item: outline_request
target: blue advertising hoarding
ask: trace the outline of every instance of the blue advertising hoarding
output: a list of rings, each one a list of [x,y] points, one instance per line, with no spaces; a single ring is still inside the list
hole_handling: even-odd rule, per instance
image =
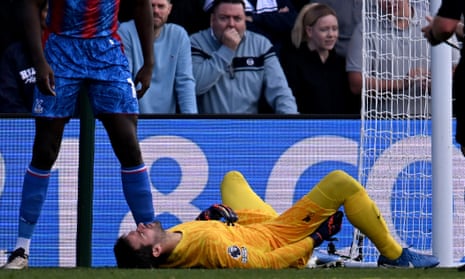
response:
[[[148,166],[156,214],[166,228],[195,218],[201,210],[220,200],[219,186],[224,175],[231,170],[241,171],[256,192],[280,213],[306,193],[325,175],[332,170],[341,169],[356,177],[358,176],[360,129],[360,120],[262,119],[140,119],[138,133],[145,162]],[[66,128],[60,155],[53,169],[47,198],[32,241],[30,266],[76,266],[76,248],[79,140],[79,120],[72,119]],[[97,122],[95,136],[94,186],[93,205],[92,252],[92,267],[115,266],[112,250],[116,238],[122,233],[136,227],[125,201],[121,188],[119,164],[114,155],[103,127]],[[0,250],[11,249],[15,245],[18,213],[23,175],[29,162],[34,132],[32,119],[1,119],[0,124],[1,133],[0,146]],[[346,220],[346,224],[339,236],[338,249],[345,249],[351,245],[353,230]],[[390,228],[396,229],[396,216],[389,214]],[[415,235],[411,235],[403,244],[416,244]],[[373,165],[380,169],[384,166],[375,163],[383,158],[375,158]],[[459,167],[465,165],[462,159],[456,159]],[[393,190],[387,200],[395,199]],[[460,153],[454,152],[454,158],[460,157]],[[408,168],[416,162],[406,162]],[[455,244],[463,249],[463,242]],[[463,238],[463,230],[457,233]],[[387,208],[393,205],[382,205]],[[4,261],[0,255],[0,263]]]

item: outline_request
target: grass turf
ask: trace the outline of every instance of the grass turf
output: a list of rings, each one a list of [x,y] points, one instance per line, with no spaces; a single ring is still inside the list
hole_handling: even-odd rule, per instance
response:
[[[255,279],[268,278],[266,279],[280,278],[293,279],[291,278],[314,279],[322,278],[327,279],[339,278],[344,279],[356,278],[358,279],[367,278],[371,279],[384,278],[394,278],[398,279],[407,278],[438,278],[442,279],[455,278],[461,278],[465,277],[465,272],[458,272],[456,268],[411,269],[357,268],[306,269],[300,270],[295,269],[273,270],[261,270],[257,269],[251,270],[225,269],[205,270],[207,269],[164,269],[142,270],[128,270],[112,268],[28,268],[30,269],[17,271],[13,270],[0,270],[0,278],[4,279],[37,278],[51,279],[55,278],[78,279],[92,279],[96,278],[107,279],[113,279],[126,278],[141,279],[145,278],[154,279],[160,279],[164,278],[171,279],[202,279],[217,278],[226,279],[251,278]]]

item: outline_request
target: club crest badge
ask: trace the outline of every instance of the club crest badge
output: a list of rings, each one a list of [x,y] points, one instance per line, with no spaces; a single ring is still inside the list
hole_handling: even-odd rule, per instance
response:
[[[249,58],[246,60],[246,64],[249,66],[253,66],[255,63],[253,58]]]
[[[227,253],[234,259],[241,259],[242,264],[243,263],[247,263],[248,261],[248,252],[246,247],[241,247],[241,248],[235,245],[234,245],[227,248]]]

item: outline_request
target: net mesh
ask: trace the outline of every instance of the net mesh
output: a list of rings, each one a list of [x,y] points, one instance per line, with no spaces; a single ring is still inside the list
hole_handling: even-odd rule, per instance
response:
[[[364,0],[363,16],[363,73],[359,179],[366,188],[369,194],[377,203],[391,232],[401,245],[425,253],[432,253],[432,186],[431,163],[431,141],[430,48],[420,29],[428,24],[425,18],[429,13],[429,0],[394,1],[378,0]],[[350,251],[351,258],[368,262],[376,262],[379,254],[376,248],[359,232],[355,230],[352,249]],[[463,190],[459,187],[456,169],[454,175],[454,195],[455,207],[463,207]],[[463,223],[463,215],[454,215],[454,235],[463,235],[463,229],[459,222]],[[454,259],[458,261],[463,255],[463,246],[454,247]],[[460,237],[456,237],[455,243],[464,243]],[[411,5],[400,5],[405,2]]]

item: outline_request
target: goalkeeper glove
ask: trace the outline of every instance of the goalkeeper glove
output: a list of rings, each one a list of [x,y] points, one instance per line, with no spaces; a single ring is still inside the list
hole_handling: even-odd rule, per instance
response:
[[[211,220],[219,220],[224,222],[228,225],[234,225],[234,223],[238,221],[238,217],[236,213],[228,206],[223,204],[214,204],[202,212],[201,212],[195,220],[202,220],[206,221]]]
[[[342,224],[342,220],[344,215],[342,211],[337,211],[336,213],[331,216],[320,225],[317,230],[310,235],[310,236],[314,241],[314,247],[317,247],[321,245],[324,240],[335,240],[331,237],[335,235],[341,230]]]

